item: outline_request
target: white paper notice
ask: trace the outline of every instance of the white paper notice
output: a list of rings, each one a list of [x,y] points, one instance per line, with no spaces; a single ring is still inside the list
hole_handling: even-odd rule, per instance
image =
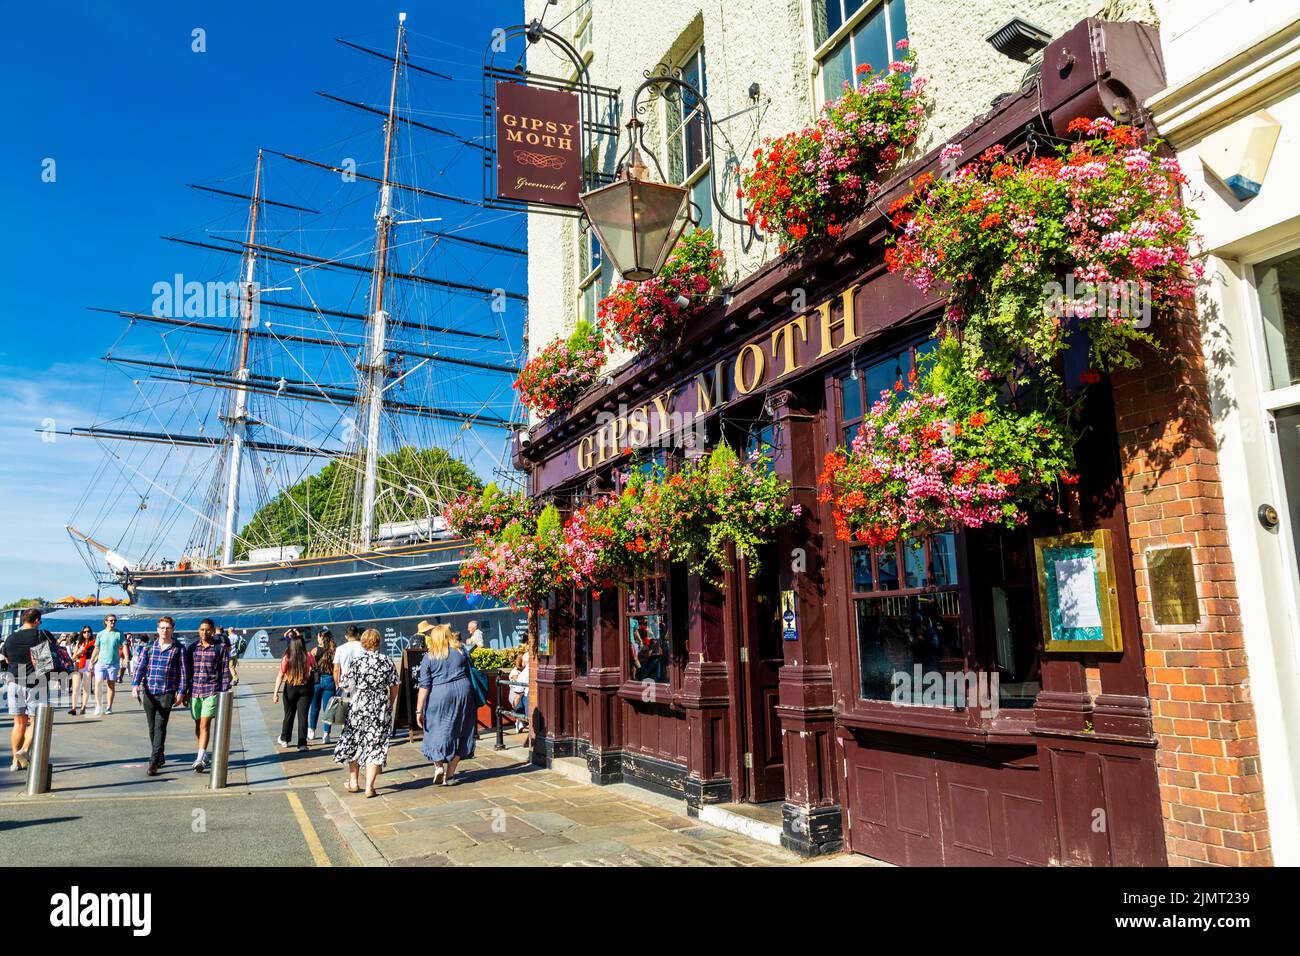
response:
[[[1096,590],[1096,570],[1094,557],[1079,557],[1055,561],[1058,605],[1062,625],[1067,628],[1096,628],[1102,625]]]

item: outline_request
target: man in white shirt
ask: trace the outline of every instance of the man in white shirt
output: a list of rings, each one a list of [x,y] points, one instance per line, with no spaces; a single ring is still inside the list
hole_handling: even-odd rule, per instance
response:
[[[343,676],[352,662],[364,653],[364,649],[360,643],[361,629],[355,625],[347,627],[345,643],[336,648],[334,659],[334,676],[336,688],[341,692],[344,687]]]
[[[483,632],[479,630],[477,620],[470,620],[467,626],[467,636],[465,644],[470,650],[484,647],[484,641]]]

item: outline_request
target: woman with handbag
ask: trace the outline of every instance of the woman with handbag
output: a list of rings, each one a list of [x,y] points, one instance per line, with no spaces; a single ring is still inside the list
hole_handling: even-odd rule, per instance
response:
[[[296,628],[285,632],[286,646],[272,698],[273,702],[280,702],[283,689],[283,710],[284,716],[281,733],[276,743],[283,748],[289,748],[296,718],[298,727],[297,750],[304,751],[308,750],[307,735],[307,717],[312,698],[314,676],[311,656],[307,652],[303,636]]]
[[[366,797],[376,797],[375,782],[386,761],[393,716],[393,708],[398,692],[398,673],[391,659],[379,653],[380,633],[373,628],[365,631],[360,638],[362,653],[353,659],[341,677],[349,696],[344,727],[334,754],[333,761],[348,764],[349,777],[344,789],[351,793],[358,793],[360,766],[366,766]],[[344,700],[341,696],[335,698],[335,702]]]
[[[450,785],[460,760],[474,757],[477,727],[469,658],[448,625],[421,622],[416,631],[425,637],[427,653],[421,661],[417,679],[419,690],[416,713],[417,724],[424,732],[421,747],[422,753],[435,764],[433,784]]]
[[[85,708],[90,698],[93,685],[93,663],[95,656],[95,631],[87,624],[75,639],[71,647],[74,666],[71,681],[71,708],[68,715],[85,714]]]
[[[319,631],[316,636],[317,645],[313,650],[311,655],[315,674],[315,682],[308,717],[307,737],[310,742],[314,737],[318,719],[325,712],[324,731],[322,742],[329,743],[332,723],[328,716],[330,703],[336,692],[336,688],[333,673],[335,650],[335,643],[330,630],[326,628]]]

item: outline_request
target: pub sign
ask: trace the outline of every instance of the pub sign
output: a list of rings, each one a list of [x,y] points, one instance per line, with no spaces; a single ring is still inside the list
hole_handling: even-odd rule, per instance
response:
[[[497,198],[579,209],[582,174],[579,98],[577,94],[561,90],[544,89],[502,79],[496,85]]]

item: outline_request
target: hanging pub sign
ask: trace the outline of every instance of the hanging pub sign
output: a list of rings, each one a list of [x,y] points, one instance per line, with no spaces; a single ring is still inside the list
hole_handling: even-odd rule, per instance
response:
[[[578,197],[582,187],[582,167],[579,99],[577,94],[561,90],[546,89],[504,80],[496,82],[495,98],[496,114],[497,198],[579,209]]]
[[[1044,635],[1044,650],[1048,652],[1117,652],[1123,649],[1114,566],[1113,548],[1109,529],[1089,531],[1035,539],[1034,543]]]

